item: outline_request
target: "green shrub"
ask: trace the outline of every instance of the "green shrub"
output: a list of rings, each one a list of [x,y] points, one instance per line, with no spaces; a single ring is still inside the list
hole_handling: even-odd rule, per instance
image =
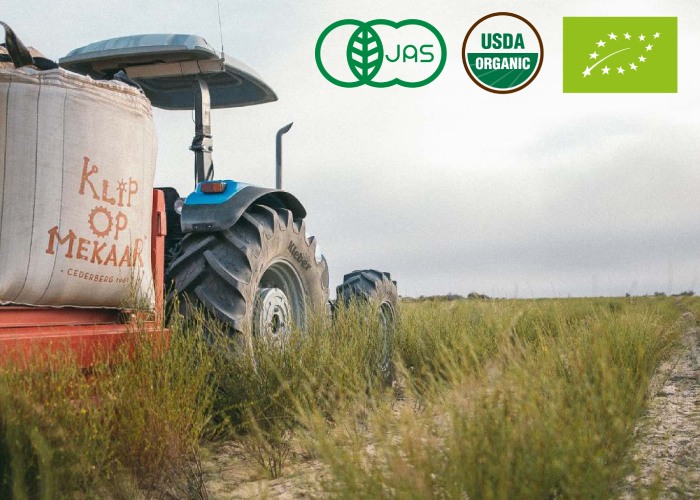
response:
[[[39,367],[38,363],[30,369],[7,367],[0,370],[0,479],[0,498],[37,498],[48,499],[66,497],[98,491],[111,478],[114,461],[113,450],[109,447],[111,424],[109,416],[113,408],[110,400],[98,405],[94,402],[100,397],[94,386],[70,359],[54,357]]]
[[[107,491],[133,497],[137,489],[148,495],[167,494],[179,497],[202,491],[203,485],[197,469],[199,439],[209,418],[213,391],[211,358],[208,345],[201,338],[201,326],[180,323],[173,324],[169,347],[142,329],[132,333],[135,348],[125,347],[108,364],[99,364],[86,373],[68,356],[35,357],[28,367],[2,367],[0,374],[0,498],[45,498],[104,497]]]
[[[408,400],[420,399],[421,405],[382,406],[366,418],[361,440],[356,438],[352,422],[331,430],[315,419],[314,438],[320,455],[334,473],[325,487],[342,497],[459,498],[595,498],[613,496],[616,487],[633,465],[627,457],[636,419],[644,409],[647,385],[658,364],[673,350],[679,336],[678,309],[671,313],[668,302],[647,301],[610,307],[610,301],[571,300],[563,301],[516,301],[499,305],[499,319],[480,321],[488,328],[470,330],[463,318],[470,318],[470,311],[462,309],[454,326],[463,336],[455,340],[452,331],[439,321],[430,321],[442,314],[450,318],[450,310],[414,310],[413,329],[402,333],[408,345],[422,346],[415,334],[431,335],[432,365],[443,367],[443,371],[428,370],[419,394],[409,392]],[[454,346],[459,341],[476,364],[463,363],[464,353],[443,346]],[[478,350],[482,336],[494,339],[495,347]],[[415,348],[408,353],[423,352],[429,360],[428,349]],[[497,333],[510,323],[510,335]],[[437,323],[438,329],[425,327]]]
[[[201,314],[187,321],[174,314],[168,349],[143,332],[135,332],[136,349],[123,351],[110,365],[97,365],[87,377],[70,358],[58,358],[31,369],[0,368],[0,498],[185,497],[206,497],[198,449],[203,441],[235,440],[270,477],[279,476],[298,445],[325,464],[330,472],[322,487],[339,497],[474,498],[614,497],[615,487],[634,465],[627,456],[636,419],[644,409],[649,381],[661,361],[676,349],[684,323],[679,321],[680,311],[691,310],[700,316],[700,299],[689,297],[633,297],[614,299],[425,301],[402,304],[399,323],[386,342],[381,326],[369,310],[357,304],[337,310],[333,318],[311,317],[306,334],[296,331],[282,344],[255,338],[249,347]],[[384,369],[387,345],[392,345],[397,378],[389,388]]]
[[[333,319],[321,316],[309,319],[306,334],[296,330],[282,343],[271,343],[263,338],[253,338],[251,352],[241,348],[240,339],[219,332],[214,337],[218,391],[216,396],[214,414],[217,424],[215,429],[217,436],[240,440],[264,469],[273,477],[280,473],[292,436],[300,424],[298,417],[312,410],[321,412],[330,421],[342,409],[352,408],[376,397],[385,389],[382,367],[385,346],[382,341],[380,320],[363,307],[356,305],[349,308],[341,307],[335,314]]]

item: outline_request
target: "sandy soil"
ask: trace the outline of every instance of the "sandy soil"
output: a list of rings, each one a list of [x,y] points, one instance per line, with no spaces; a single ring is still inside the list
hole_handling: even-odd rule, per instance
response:
[[[637,430],[639,438],[631,453],[640,466],[636,474],[629,476],[621,498],[634,498],[657,495],[661,498],[700,498],[700,330],[692,314],[686,313],[683,318],[689,326],[683,338],[683,348],[680,354],[662,365],[651,385],[651,398],[648,410],[640,420]]]
[[[208,493],[212,499],[249,499],[272,498],[286,500],[300,498],[322,498],[319,482],[324,475],[321,463],[294,452],[287,459],[282,477],[275,479],[268,479],[261,466],[251,459],[249,452],[239,445],[228,443],[214,450],[212,456],[203,460],[203,469]]]

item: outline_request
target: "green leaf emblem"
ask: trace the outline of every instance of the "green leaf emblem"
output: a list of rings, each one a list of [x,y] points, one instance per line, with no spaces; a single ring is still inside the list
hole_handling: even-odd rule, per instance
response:
[[[361,82],[365,83],[369,82],[376,76],[380,69],[384,56],[383,46],[378,34],[372,27],[365,24],[358,27],[352,35],[349,40],[346,54],[349,67],[356,78]]]

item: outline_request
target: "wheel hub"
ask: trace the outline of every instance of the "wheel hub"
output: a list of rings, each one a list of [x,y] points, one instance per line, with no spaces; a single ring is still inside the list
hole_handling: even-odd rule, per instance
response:
[[[287,297],[281,289],[277,288],[260,288],[257,293],[254,312],[254,331],[255,335],[274,342],[281,342],[291,333],[292,323],[291,307]]]

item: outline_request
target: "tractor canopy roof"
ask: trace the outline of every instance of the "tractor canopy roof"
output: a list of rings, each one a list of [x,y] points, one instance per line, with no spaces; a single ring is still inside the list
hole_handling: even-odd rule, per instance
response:
[[[114,38],[90,44],[74,50],[59,60],[59,65],[68,70],[98,78],[111,78],[122,69],[128,77],[138,82],[154,106],[165,109],[193,109],[195,105],[193,87],[198,77],[202,78],[209,87],[212,108],[238,107],[264,103],[277,100],[275,93],[253,70],[241,62],[215,50],[204,38],[195,35],[173,34],[149,34]]]

